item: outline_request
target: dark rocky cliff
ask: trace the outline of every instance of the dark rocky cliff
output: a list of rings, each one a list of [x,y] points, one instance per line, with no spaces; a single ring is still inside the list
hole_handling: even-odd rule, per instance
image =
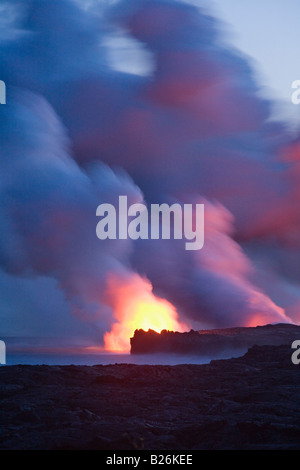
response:
[[[182,333],[164,330],[160,333],[150,330],[146,331],[142,330],[136,330],[133,337],[130,340],[132,354],[159,353],[193,354],[206,355],[213,357],[234,351],[244,353],[250,347],[257,345],[273,345],[290,344],[296,339],[300,339],[300,326],[289,324],[276,324],[253,327],[241,327],[209,330],[189,331],[191,332]]]

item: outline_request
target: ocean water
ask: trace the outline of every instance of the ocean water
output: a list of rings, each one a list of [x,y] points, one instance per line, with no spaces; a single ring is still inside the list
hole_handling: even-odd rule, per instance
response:
[[[131,364],[163,365],[190,364],[202,364],[209,363],[211,359],[197,356],[193,357],[188,356],[166,355],[159,355],[157,354],[145,355],[116,354],[112,353],[90,354],[79,354],[65,355],[48,353],[44,354],[38,353],[29,353],[16,353],[8,354],[6,358],[6,365],[15,365],[19,364],[36,365],[89,365],[89,366],[102,364],[100,365],[118,364],[122,363]]]
[[[212,357],[204,356],[197,356],[170,354],[156,354],[136,355],[111,353],[89,354],[69,354],[21,352],[12,352],[7,354],[6,359],[6,365],[16,365],[20,364],[27,365],[86,365],[90,366],[95,365],[123,364],[156,365],[168,365],[191,364],[207,364],[212,360]],[[240,355],[235,350],[235,354],[227,354],[220,357],[214,357],[213,359],[226,359],[232,357],[236,357]]]

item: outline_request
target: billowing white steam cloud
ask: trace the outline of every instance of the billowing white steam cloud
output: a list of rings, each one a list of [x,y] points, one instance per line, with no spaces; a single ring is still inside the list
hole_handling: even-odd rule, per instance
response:
[[[14,0],[2,4],[8,19],[2,26],[0,52],[0,78],[8,84],[7,106],[0,106],[0,196],[0,247],[0,290],[4,305],[0,315],[2,336],[33,335],[65,336],[100,343],[114,321],[113,303],[106,301],[107,280],[113,275],[117,280],[137,273],[151,280],[155,293],[173,304],[184,324],[209,327],[259,324],[300,319],[296,308],[300,305],[298,256],[299,238],[299,217],[295,207],[299,200],[299,144],[293,143],[285,150],[288,138],[283,125],[269,122],[269,104],[258,97],[256,86],[246,59],[223,44],[218,22],[198,7],[177,0],[125,0],[102,6],[101,2]],[[187,253],[178,241],[99,241],[96,237],[96,207],[103,202],[116,203],[119,195],[128,195],[129,201],[166,202],[206,201],[205,247],[200,253]],[[111,66],[110,46],[116,34],[132,37],[151,58],[148,75],[120,73]]]
[[[130,249],[130,241],[104,241],[100,246],[95,234],[95,209],[100,201],[109,201],[115,205],[118,193],[127,194],[131,203],[142,201],[141,192],[126,175],[118,175],[104,165],[96,164],[87,172],[79,168],[68,152],[69,143],[62,126],[50,105],[41,97],[27,91],[15,91],[10,97],[12,105],[8,104],[3,113],[0,132],[2,143],[0,165],[2,175],[0,193],[2,202],[0,218],[1,222],[1,268],[11,275],[33,277],[45,276],[56,280],[58,288],[63,290],[65,296],[70,303],[75,322],[79,325],[78,319],[83,321],[83,330],[89,331],[94,340],[101,338],[104,330],[110,327],[112,313],[102,303],[108,272],[117,270],[124,271]],[[46,305],[53,289],[53,283],[49,282],[49,292],[44,281],[43,296]],[[37,297],[39,297],[41,280],[37,279]],[[29,319],[33,324],[33,331],[36,331],[35,319]],[[16,287],[20,290],[20,280],[16,278]],[[47,324],[43,324],[42,333],[47,329]],[[68,335],[68,324],[63,332]],[[19,329],[18,320],[13,328]],[[53,317],[61,313],[52,311]],[[73,330],[71,318],[69,327]],[[36,309],[33,301],[32,309]],[[26,332],[31,329],[27,325]]]

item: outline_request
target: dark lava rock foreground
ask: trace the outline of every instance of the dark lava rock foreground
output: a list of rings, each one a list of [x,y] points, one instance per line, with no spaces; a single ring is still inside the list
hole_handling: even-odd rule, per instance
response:
[[[300,449],[300,367],[291,362],[291,346],[254,346],[244,357],[226,360],[213,361],[206,365],[153,366],[145,365],[73,366],[5,366],[0,368],[0,395],[1,399],[0,430],[0,449],[92,449],[119,450],[123,449],[180,450],[205,449]]]

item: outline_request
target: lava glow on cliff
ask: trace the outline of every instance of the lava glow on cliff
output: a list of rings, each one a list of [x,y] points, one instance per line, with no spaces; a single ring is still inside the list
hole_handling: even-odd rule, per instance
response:
[[[109,351],[117,351],[128,352],[130,347],[129,339],[133,334],[136,329],[141,329],[148,330],[149,328],[159,332],[164,329],[178,331],[182,332],[187,330],[188,326],[178,321],[178,317],[177,312],[174,306],[166,300],[157,297],[153,294],[151,283],[147,280],[135,274],[123,280],[114,276],[109,279],[107,292],[109,303],[113,309],[115,317],[117,321],[112,326],[111,331],[106,333],[104,337],[104,341],[105,349]]]

